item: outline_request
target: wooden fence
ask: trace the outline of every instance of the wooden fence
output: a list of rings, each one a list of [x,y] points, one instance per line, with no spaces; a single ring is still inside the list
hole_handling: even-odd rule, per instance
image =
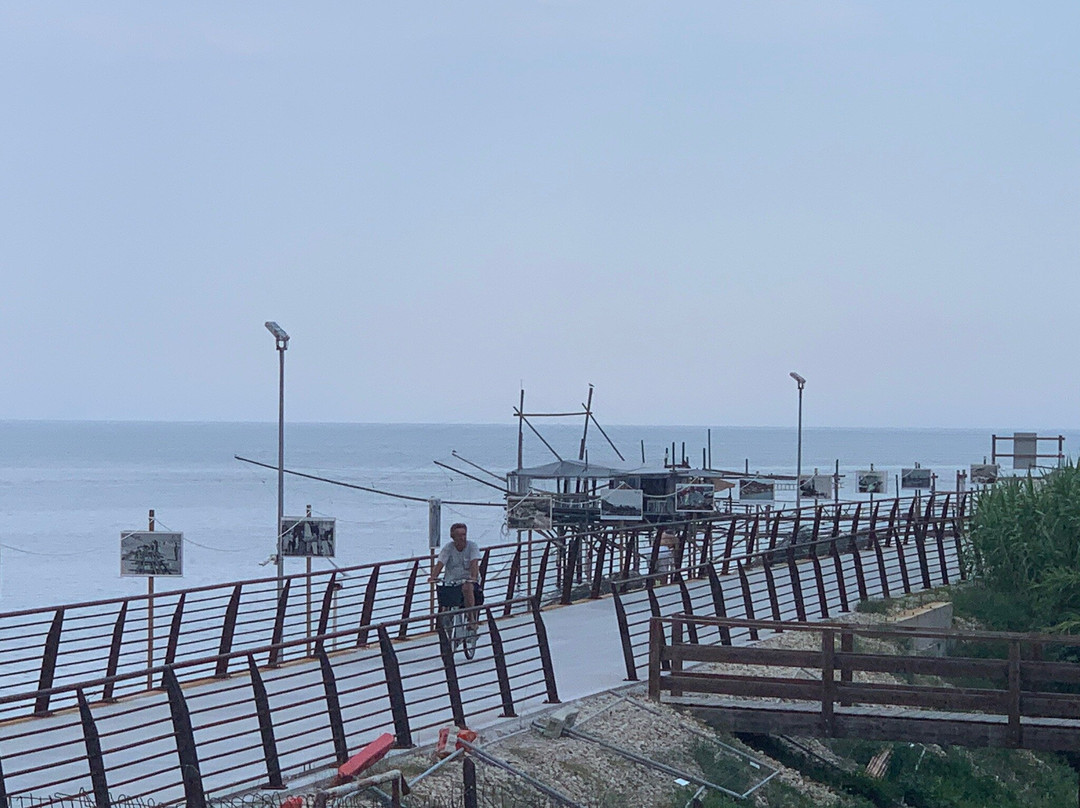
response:
[[[691,704],[724,730],[825,737],[841,737],[1050,750],[1075,750],[1080,742],[1080,666],[1075,661],[1080,639],[1069,636],[962,631],[886,626],[872,627],[830,623],[816,624],[677,616],[651,620],[649,697]],[[800,632],[819,638],[815,650],[701,644],[690,637],[708,625],[720,632]],[[910,650],[920,638],[953,649],[950,656],[925,656]],[[709,666],[687,670],[689,664]]]

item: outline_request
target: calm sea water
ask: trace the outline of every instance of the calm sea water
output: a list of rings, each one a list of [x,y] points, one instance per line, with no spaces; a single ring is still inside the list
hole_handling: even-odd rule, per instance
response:
[[[119,532],[146,528],[148,509],[155,509],[159,529],[185,533],[184,578],[156,580],[158,590],[273,575],[274,566],[260,566],[274,549],[277,500],[277,472],[237,461],[234,454],[277,465],[277,424],[81,422],[0,422],[0,609],[8,610],[145,592],[145,580],[119,577]],[[295,424],[286,427],[286,467],[304,472],[417,497],[499,503],[500,492],[435,465],[437,459],[484,478],[484,474],[453,457],[453,452],[500,475],[516,465],[517,425],[425,425]],[[852,472],[872,464],[893,474],[918,462],[937,471],[940,488],[953,488],[956,471],[990,455],[990,433],[982,430],[807,429],[803,437],[803,470],[831,472],[837,460],[847,476],[841,496],[856,499]],[[427,552],[427,505],[285,476],[285,514],[300,515],[310,503],[314,514],[338,519],[337,566],[416,555]],[[793,473],[797,438],[793,428],[712,428],[712,461],[715,468]],[[620,426],[604,428],[628,461],[640,462],[643,446],[647,462],[660,463],[673,442],[698,466],[708,437],[706,427]],[[444,529],[457,520],[469,522],[471,537],[485,545],[503,539],[501,508],[446,505],[443,514]],[[577,457],[581,425],[544,425],[544,436],[563,457]],[[597,464],[618,460],[594,427],[589,432],[589,459]],[[549,462],[554,457],[534,436],[526,435],[525,466]],[[301,572],[305,562],[289,559],[286,572]],[[1066,433],[1066,453],[1078,446],[1078,436]]]

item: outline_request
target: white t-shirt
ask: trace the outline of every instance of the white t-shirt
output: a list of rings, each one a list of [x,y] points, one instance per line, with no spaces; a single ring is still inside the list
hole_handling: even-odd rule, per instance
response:
[[[440,551],[438,559],[444,566],[444,575],[443,579],[445,583],[460,583],[470,577],[469,568],[472,561],[480,559],[481,555],[477,544],[467,539],[464,550],[458,551],[452,542],[444,546]]]

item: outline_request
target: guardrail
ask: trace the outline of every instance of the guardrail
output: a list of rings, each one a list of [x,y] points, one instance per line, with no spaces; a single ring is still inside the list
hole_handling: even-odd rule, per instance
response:
[[[478,609],[484,623],[476,658],[462,664],[444,633],[420,633],[432,618],[429,614],[360,627],[365,641],[356,649],[357,628],[316,636],[314,659],[304,658],[306,638],[53,688],[0,697],[0,704],[31,706],[43,697],[70,693],[79,708],[28,721],[0,725],[0,800],[6,804],[33,799],[37,805],[68,801],[72,795],[92,795],[96,806],[109,806],[122,793],[128,801],[183,802],[190,806],[206,805],[207,794],[228,795],[258,788],[281,788],[289,776],[312,767],[343,763],[352,752],[383,732],[394,733],[398,747],[411,747],[418,733],[451,723],[463,726],[481,716],[513,717],[525,705],[559,700],[539,603],[535,598],[491,603]],[[90,703],[101,692],[119,693],[122,682],[153,677],[156,689],[118,701]],[[180,678],[205,669],[224,671],[215,679],[181,685]],[[272,657],[296,661],[260,667],[259,660]],[[350,653],[334,653],[334,646],[347,646]],[[396,640],[405,627],[408,640]],[[508,610],[510,618],[495,619]]]
[[[46,694],[57,687],[105,677],[115,679],[106,700],[153,687],[152,681],[120,676],[160,664],[171,665],[271,647],[287,657],[264,663],[311,657],[316,637],[335,634],[338,627],[354,626],[362,645],[361,627],[397,620],[398,639],[418,629],[411,616],[433,609],[433,592],[426,582],[430,558],[421,556],[285,578],[279,595],[277,578],[264,578],[146,595],[0,613],[0,695],[34,689]],[[732,563],[763,550],[775,553],[784,536],[837,537],[846,532],[883,536],[885,545],[932,528],[940,546],[948,522],[962,523],[968,496],[940,495],[904,500],[880,500],[874,503],[830,503],[793,510],[768,510],[753,514],[716,514],[672,524],[680,534],[673,561],[686,577],[711,564],[726,575]],[[481,567],[487,597],[510,605],[535,596],[567,603],[581,598],[600,598],[613,582],[659,573],[660,530],[652,525],[627,527],[614,522],[574,533],[554,533],[484,549]],[[71,690],[40,698],[31,711],[42,716],[58,706],[75,706]],[[185,680],[220,674],[217,662],[178,668],[178,676]],[[14,715],[0,700],[0,719]],[[521,606],[503,606],[506,614]]]
[[[1080,638],[1058,635],[1004,633],[883,626],[869,627],[830,623],[816,624],[677,616],[652,619],[650,633],[649,696],[657,702],[666,691],[675,701],[693,693],[725,698],[720,705],[698,700],[694,706],[709,713],[710,720],[728,730],[831,737],[851,737],[1052,750],[1074,750],[1080,738],[1080,666],[1071,661],[1048,661],[1046,657],[1073,658],[1080,647]],[[688,638],[708,625],[718,632],[799,632],[821,637],[819,651],[701,644]],[[916,655],[909,650],[920,638],[957,649],[949,656]],[[742,665],[740,672],[725,671],[722,667],[686,669],[690,665]],[[871,677],[887,673],[896,678],[886,683]],[[977,647],[978,656],[963,651]]]

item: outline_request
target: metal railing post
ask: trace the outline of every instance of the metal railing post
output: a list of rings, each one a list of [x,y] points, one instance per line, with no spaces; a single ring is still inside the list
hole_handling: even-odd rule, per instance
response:
[[[260,730],[260,737],[267,774],[267,787],[273,789],[283,788],[283,783],[273,725],[271,710],[266,689],[253,654],[248,654],[248,667]]]

